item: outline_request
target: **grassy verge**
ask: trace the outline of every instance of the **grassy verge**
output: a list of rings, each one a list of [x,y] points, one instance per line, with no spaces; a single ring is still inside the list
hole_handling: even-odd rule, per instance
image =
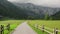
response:
[[[35,25],[36,24],[41,25],[39,26],[46,25],[44,26],[52,29],[57,28],[58,28],[59,31],[60,29],[60,20],[29,20],[29,22],[31,25]],[[49,31],[53,32],[53,30],[50,30],[46,29]],[[58,33],[59,34],[60,34],[60,32]]]
[[[33,26],[29,24],[29,26],[31,26],[33,30],[36,30],[34,31],[38,33],[36,34],[49,34],[47,32],[43,32],[39,29],[38,29]]]
[[[52,29],[54,29],[55,27],[58,28],[60,31],[60,20],[31,20],[28,22],[32,25],[36,24],[41,25],[39,26],[46,25],[44,26]]]
[[[17,26],[23,22],[25,20],[7,20],[3,21],[0,21],[0,25],[4,25],[5,30],[4,28],[4,34],[10,34],[10,32],[14,30]],[[9,24],[10,24],[10,31],[6,30],[6,25]]]

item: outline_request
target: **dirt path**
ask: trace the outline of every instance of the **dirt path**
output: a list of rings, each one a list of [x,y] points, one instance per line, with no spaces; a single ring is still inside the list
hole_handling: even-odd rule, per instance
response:
[[[28,22],[23,22],[25,23],[20,24],[12,34],[38,34],[26,23]]]

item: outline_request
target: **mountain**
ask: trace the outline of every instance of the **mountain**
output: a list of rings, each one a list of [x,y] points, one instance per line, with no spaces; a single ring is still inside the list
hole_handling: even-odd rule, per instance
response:
[[[55,14],[51,16],[54,20],[60,20],[60,11]]]
[[[6,0],[0,0],[0,15],[2,15],[2,16],[11,18],[18,19],[44,19],[46,15],[47,12],[48,16],[50,16],[56,14],[56,12],[58,12],[60,8],[53,8],[47,7],[39,6],[29,3],[18,3],[14,2],[12,3]]]
[[[48,7],[41,6],[32,4],[33,3],[23,3],[11,2],[14,4],[19,7],[23,9],[30,10],[36,13],[41,14],[45,14],[46,12],[50,15],[49,16],[54,14],[60,10],[60,8],[56,8]]]
[[[18,7],[12,3],[6,0],[0,0],[0,15],[4,16],[5,17],[13,18],[18,19],[34,19],[43,18],[43,14],[41,17],[37,12],[35,14],[35,12],[31,10],[23,9],[19,7]]]
[[[16,14],[17,16],[18,13],[17,12],[21,9],[18,9],[18,7],[11,3],[6,0],[0,0],[0,15],[9,17],[12,18],[10,17],[15,17]],[[14,15],[14,14],[15,14],[15,15]]]

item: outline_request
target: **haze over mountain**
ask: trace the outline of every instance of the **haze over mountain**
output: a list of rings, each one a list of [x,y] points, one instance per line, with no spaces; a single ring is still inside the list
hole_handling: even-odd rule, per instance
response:
[[[28,10],[33,10],[39,13],[39,12],[43,11],[41,12],[48,12],[49,15],[52,15],[59,11],[60,11],[60,8],[58,8],[59,6],[60,0],[7,0],[9,1],[16,5],[17,6],[21,7],[19,8],[24,8]],[[46,4],[47,6],[45,6]],[[48,5],[49,5],[50,6],[48,6]],[[56,6],[53,6],[54,5]],[[27,9],[27,7],[28,7],[28,8]],[[34,10],[34,8],[35,8],[35,9]]]
[[[60,8],[60,0],[8,0],[12,2],[24,3],[32,3],[38,5],[44,6],[57,8],[57,7]]]
[[[58,12],[60,11],[60,8],[47,7],[42,6],[31,3],[22,3],[14,2],[10,2],[6,0],[0,0],[0,15],[1,15],[5,17],[13,18],[18,19],[44,19],[46,15],[49,17],[52,15],[54,15]],[[59,15],[58,14],[58,16],[59,16]]]
[[[36,11],[28,10],[23,8],[23,9],[17,6],[12,3],[7,1],[8,0],[0,0],[0,15],[4,16],[5,17],[13,18],[18,19],[36,19],[43,18],[44,14],[45,13],[41,14],[34,12]],[[41,15],[42,15],[42,16],[41,17]]]
[[[41,6],[30,3],[23,3],[11,2],[22,9],[31,10],[39,14],[45,14],[46,12],[50,15],[52,15],[59,11],[60,9],[60,8],[54,8]]]
[[[30,10],[28,9],[33,10],[35,10],[33,11],[40,13],[38,12],[42,12],[42,14],[46,14],[47,11],[48,13],[53,19],[60,19],[59,16],[60,18],[60,0],[21,0],[23,1],[19,0],[14,0],[16,1],[13,0],[12,3],[21,8],[23,8]],[[40,18],[42,16],[41,14]],[[10,1],[11,1],[12,0],[10,0]],[[27,7],[28,7],[29,8],[27,8]],[[53,16],[51,16],[51,15],[52,15]]]

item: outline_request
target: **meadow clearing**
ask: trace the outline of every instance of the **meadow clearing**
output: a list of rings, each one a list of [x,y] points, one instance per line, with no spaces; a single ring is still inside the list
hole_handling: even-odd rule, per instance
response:
[[[0,21],[0,25],[4,25],[4,34],[10,34],[10,32],[12,32],[17,26],[23,22],[25,21],[23,20],[7,20],[3,21]],[[10,24],[10,31],[6,30],[7,23],[8,24]]]
[[[53,32],[54,27],[55,28],[59,28],[57,29],[60,30],[60,20],[30,20],[28,21],[31,26],[35,27],[35,24],[39,25],[38,26],[38,28],[43,25],[45,26],[43,27],[47,28],[45,29],[51,32]],[[39,31],[40,33],[39,29],[38,31],[35,29],[38,33],[39,34],[40,34]],[[34,29],[34,28],[33,27],[33,29]],[[60,33],[60,32],[59,31],[59,33]]]

